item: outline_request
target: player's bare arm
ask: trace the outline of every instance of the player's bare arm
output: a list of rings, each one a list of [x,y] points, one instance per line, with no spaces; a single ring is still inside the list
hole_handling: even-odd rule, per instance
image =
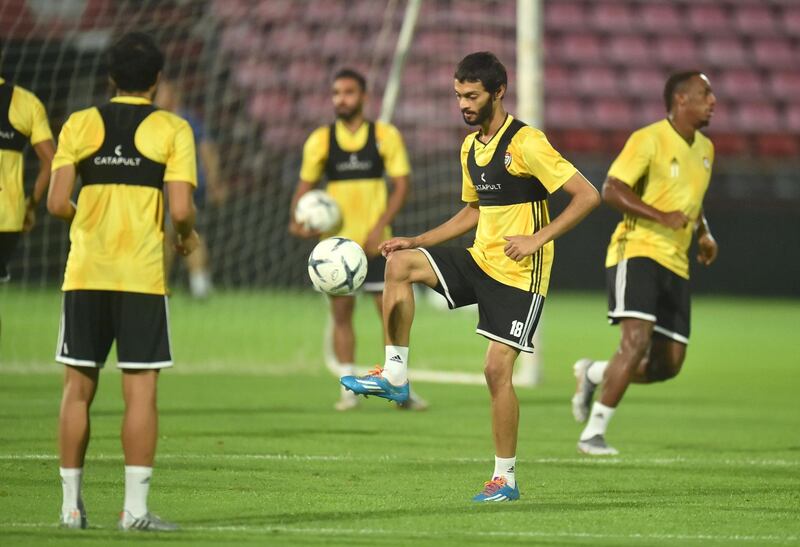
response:
[[[701,264],[708,266],[716,260],[718,253],[718,245],[710,230],[708,222],[702,209],[695,226],[695,233],[697,238],[698,248],[697,261]]]
[[[289,224],[288,229],[290,234],[294,236],[306,239],[317,238],[321,235],[319,232],[314,230],[310,230],[295,220],[295,209],[300,198],[314,187],[314,183],[306,181],[299,180],[292,198],[290,207]]]
[[[199,243],[198,234],[194,229],[196,212],[192,197],[193,187],[189,182],[181,181],[165,181],[169,200],[170,217],[176,233],[175,250],[180,254],[186,256],[195,250]]]
[[[65,165],[53,172],[50,183],[47,200],[47,208],[50,214],[66,221],[71,222],[75,215],[76,209],[76,205],[70,200],[73,191],[76,177],[76,169],[74,165]]]
[[[614,177],[607,177],[602,189],[602,196],[604,201],[622,213],[643,218],[657,222],[672,229],[677,230],[684,228],[690,220],[688,216],[681,211],[661,211],[643,202],[641,198],[635,194],[629,186]]]
[[[410,181],[408,176],[402,176],[398,177],[391,177],[392,185],[392,190],[387,202],[386,209],[369,233],[366,240],[364,250],[368,256],[375,256],[381,253],[379,248],[385,228],[390,225],[405,203],[409,191]]]
[[[34,145],[33,147],[39,161],[39,171],[31,194],[26,201],[26,205],[25,216],[23,226],[23,231],[28,232],[34,227],[36,220],[36,209],[41,200],[45,197],[48,187],[50,181],[52,160],[55,153],[55,145],[52,139],[48,139]]]
[[[478,202],[473,202],[468,204],[447,221],[436,227],[415,237],[396,237],[382,243],[379,248],[383,255],[387,256],[393,252],[399,250],[438,245],[462,235],[476,227],[478,223],[479,214]]]
[[[533,254],[545,244],[557,238],[571,229],[600,204],[600,197],[594,186],[577,171],[561,188],[572,196],[568,206],[549,224],[534,234],[530,235],[510,235],[503,238],[508,242],[504,249],[506,256],[516,261]]]

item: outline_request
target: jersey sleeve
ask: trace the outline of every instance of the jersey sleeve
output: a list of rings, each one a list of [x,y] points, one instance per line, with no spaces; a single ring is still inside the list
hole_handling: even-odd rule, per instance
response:
[[[469,173],[467,165],[467,160],[472,141],[469,136],[462,145],[460,154],[461,158],[462,176],[462,202],[470,203],[479,201],[479,196]]]
[[[53,139],[52,133],[43,103],[34,95],[30,94],[30,101],[32,120],[30,141],[33,146],[42,142]]]
[[[195,187],[197,186],[197,168],[195,144],[193,132],[189,123],[181,119],[175,130],[173,145],[171,150],[166,160],[166,167],[164,177],[164,181],[183,182],[188,182]]]
[[[383,159],[386,173],[389,177],[397,177],[408,176],[411,170],[406,149],[401,135],[398,129],[392,125],[388,124],[381,124],[376,127],[376,134],[380,127],[379,152]]]
[[[578,171],[571,163],[562,157],[560,153],[553,148],[542,131],[533,129],[523,131],[519,143],[524,165],[527,170],[527,174],[537,178],[549,193],[554,193]]]
[[[303,158],[299,178],[306,182],[316,184],[322,176],[329,152],[328,147],[329,131],[327,127],[321,127],[310,134],[303,147]]]
[[[655,143],[651,136],[642,131],[636,131],[630,136],[619,155],[614,161],[609,169],[608,176],[615,178],[627,185],[633,187],[642,177],[648,170],[655,152]]]
[[[58,144],[51,166],[51,170],[55,171],[61,167],[68,165],[76,165],[80,159],[79,154],[75,146],[75,135],[76,115],[72,114],[67,120],[63,126],[59,135]]]

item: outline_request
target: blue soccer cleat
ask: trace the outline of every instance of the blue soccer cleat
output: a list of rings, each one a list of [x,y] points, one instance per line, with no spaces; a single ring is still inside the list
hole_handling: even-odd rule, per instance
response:
[[[367,396],[372,395],[400,403],[406,402],[409,398],[410,389],[408,381],[401,386],[395,386],[382,376],[382,368],[378,366],[371,370],[367,375],[361,376],[344,376],[340,378],[340,382],[346,389],[350,390],[359,395]]]
[[[484,489],[478,494],[472,498],[473,501],[480,502],[490,502],[513,501],[518,500],[520,496],[518,486],[511,487],[507,483],[506,479],[502,477],[494,477],[491,481],[487,481],[484,485]]]

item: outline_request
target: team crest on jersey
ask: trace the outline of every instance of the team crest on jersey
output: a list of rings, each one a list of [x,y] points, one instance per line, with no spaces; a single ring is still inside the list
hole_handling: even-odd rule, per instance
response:
[[[512,160],[512,156],[510,152],[506,150],[504,157],[504,164],[506,168],[507,170],[511,164]]]
[[[703,164],[706,170],[710,170],[711,165],[708,157],[703,157]]]

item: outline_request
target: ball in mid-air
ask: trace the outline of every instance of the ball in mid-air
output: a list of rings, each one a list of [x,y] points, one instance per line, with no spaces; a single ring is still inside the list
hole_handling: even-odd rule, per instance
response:
[[[341,224],[341,214],[338,206],[334,200],[324,190],[311,190],[300,197],[295,208],[295,219],[297,223],[304,225],[307,229],[317,231],[324,233],[333,231]]]
[[[331,295],[348,295],[354,293],[363,283],[367,273],[367,258],[362,248],[352,240],[340,237],[332,237],[319,242],[312,251],[308,260],[308,273],[314,287],[321,291]]]

